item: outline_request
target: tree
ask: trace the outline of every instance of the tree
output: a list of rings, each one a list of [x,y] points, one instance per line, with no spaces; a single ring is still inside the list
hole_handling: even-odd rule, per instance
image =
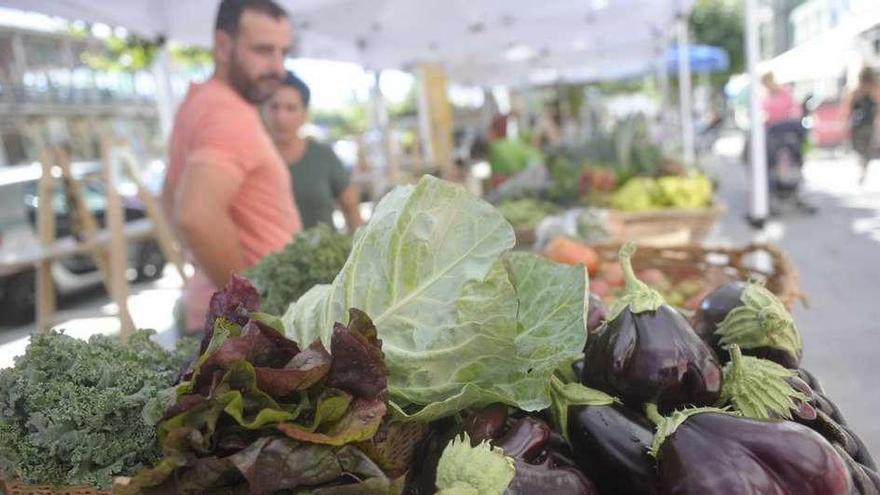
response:
[[[712,83],[716,86],[723,85],[730,76],[744,71],[744,21],[743,2],[739,0],[698,0],[689,19],[690,29],[694,43],[705,44],[720,47],[727,51],[730,61],[730,65],[727,71],[712,75]]]

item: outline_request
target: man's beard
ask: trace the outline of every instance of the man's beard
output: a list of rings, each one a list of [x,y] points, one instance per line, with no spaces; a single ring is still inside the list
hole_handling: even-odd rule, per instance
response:
[[[280,83],[282,79],[282,75],[275,73],[264,74],[254,79],[249,79],[238,63],[237,59],[233,53],[229,69],[229,77],[230,83],[237,92],[246,100],[255,105],[259,105],[269,98]],[[263,87],[268,82],[274,82],[276,83],[271,90],[261,89],[261,82]]]

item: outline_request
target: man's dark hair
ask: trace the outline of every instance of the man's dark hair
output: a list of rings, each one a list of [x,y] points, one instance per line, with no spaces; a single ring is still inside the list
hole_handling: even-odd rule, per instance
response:
[[[310,90],[306,83],[292,72],[288,70],[284,79],[282,82],[282,86],[293,88],[299,92],[304,108],[308,109],[310,100]]]
[[[272,0],[222,0],[218,10],[215,25],[215,30],[223,31],[233,36],[237,34],[241,17],[244,11],[249,10],[263,13],[277,20],[283,18],[287,18],[287,13],[282,7]]]

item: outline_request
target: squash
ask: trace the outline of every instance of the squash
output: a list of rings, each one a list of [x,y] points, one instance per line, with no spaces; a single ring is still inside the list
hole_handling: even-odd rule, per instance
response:
[[[561,263],[574,265],[579,264],[584,265],[590,275],[595,275],[598,271],[600,263],[599,255],[590,247],[572,240],[563,236],[559,236],[551,240],[545,248],[543,252],[544,256],[556,262]]]

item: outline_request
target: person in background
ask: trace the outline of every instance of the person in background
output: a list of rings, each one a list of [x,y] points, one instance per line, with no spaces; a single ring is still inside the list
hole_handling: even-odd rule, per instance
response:
[[[849,127],[852,146],[858,155],[861,168],[860,184],[864,183],[875,143],[875,129],[880,98],[880,86],[874,73],[868,66],[860,71],[858,86],[845,97],[843,104],[844,116]]]
[[[215,70],[211,78],[200,84],[192,84],[176,115],[169,145],[169,166],[162,193],[163,208],[181,239],[185,252],[196,271],[184,289],[185,333],[194,333],[202,329],[211,294],[226,284],[233,273],[240,273],[269,253],[279,250],[301,230],[301,221],[295,206],[288,171],[263,126],[256,107],[273,93],[284,78],[283,61],[292,44],[291,28],[286,12],[272,0],[223,0],[220,4],[215,25],[213,54]]]
[[[301,128],[308,120],[308,110],[310,99],[310,90],[304,82],[288,70],[281,85],[264,106],[263,114],[267,127],[282,158],[289,168],[297,205],[301,215],[304,228],[309,228],[321,223],[333,226],[332,215],[336,206],[342,211],[348,230],[352,232],[363,223],[359,208],[359,191],[351,182],[350,175],[332,149],[326,145],[302,136]]]
[[[761,81],[765,89],[765,94],[762,104],[765,126],[769,128],[777,124],[783,123],[802,118],[802,108],[795,100],[790,89],[787,87],[776,83],[773,73],[769,72],[762,76]]]

